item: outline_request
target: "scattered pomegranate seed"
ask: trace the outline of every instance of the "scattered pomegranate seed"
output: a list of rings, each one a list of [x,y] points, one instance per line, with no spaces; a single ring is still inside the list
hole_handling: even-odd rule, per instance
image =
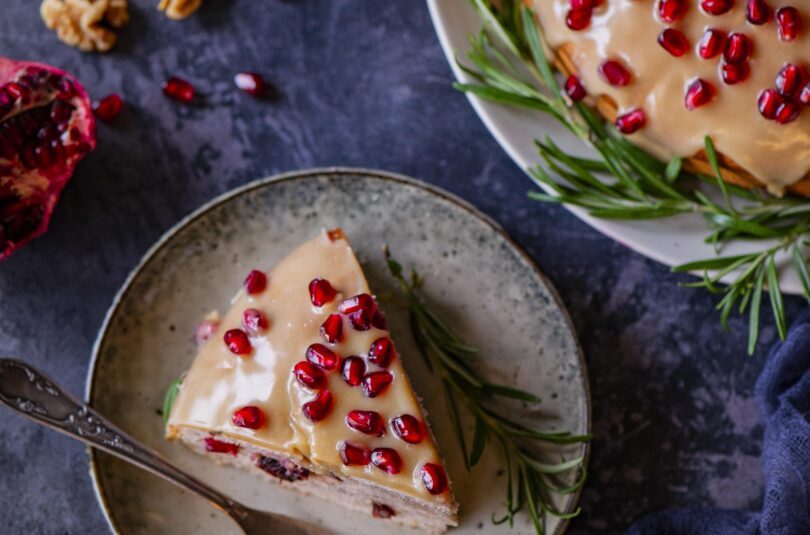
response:
[[[210,339],[215,333],[219,325],[218,321],[206,319],[199,323],[195,331],[195,340],[198,345],[202,345]]]
[[[590,24],[592,16],[592,9],[588,7],[589,8],[573,8],[568,11],[566,18],[566,24],[568,28],[574,31],[580,31],[586,28]]]
[[[320,388],[325,383],[325,375],[322,369],[308,361],[300,361],[295,366],[293,372],[298,381],[305,386],[315,389]]]
[[[698,52],[701,58],[706,59],[714,58],[724,50],[726,38],[726,34],[720,30],[714,29],[707,29],[704,34],[698,46]]]
[[[647,124],[646,123],[646,115],[642,109],[637,108],[618,116],[616,120],[615,125],[620,132],[627,135],[634,133]]]
[[[779,38],[783,41],[794,41],[798,36],[801,22],[799,13],[795,7],[784,7],[777,10],[776,14],[776,18],[778,29]]]
[[[764,0],[748,0],[746,8],[746,18],[752,25],[762,25],[766,23],[770,16],[770,9]]]
[[[384,519],[390,518],[396,515],[395,511],[390,507],[386,505],[376,502],[372,502],[372,513],[373,517],[377,518]]]
[[[252,350],[252,346],[246,333],[240,329],[230,329],[224,335],[224,342],[231,352],[237,355],[248,355]]]
[[[660,33],[658,39],[659,46],[661,46],[674,57],[682,57],[689,49],[690,45],[688,39],[681,31],[671,28],[667,28]]]
[[[376,306],[373,297],[368,294],[360,294],[342,301],[340,303],[338,307],[339,311],[344,314],[350,314],[360,310],[364,310],[369,313],[373,312]]]
[[[377,308],[374,313],[372,317],[371,322],[372,326],[378,329],[383,330],[387,330],[387,322],[385,317],[381,310]]]
[[[778,107],[775,120],[780,124],[786,124],[791,122],[798,118],[800,111],[799,106],[791,100],[786,100]]]
[[[341,371],[341,376],[348,385],[353,387],[360,385],[365,374],[366,368],[365,362],[359,356],[351,356],[344,359]]]
[[[252,270],[247,276],[244,282],[244,287],[249,295],[255,295],[264,291],[267,285],[267,277],[264,272],[257,270]]]
[[[256,335],[268,329],[269,323],[265,315],[257,309],[253,308],[248,308],[243,313],[243,318],[242,323],[244,330],[251,334]]]
[[[119,95],[115,94],[111,94],[98,102],[93,110],[96,117],[105,122],[111,122],[121,113],[123,106],[123,101]]]
[[[332,242],[339,240],[344,239],[344,235],[342,229],[338,228],[334,228],[336,229],[331,229],[327,231],[327,235],[328,239]]]
[[[265,95],[266,87],[265,81],[262,76],[254,72],[242,72],[235,75],[234,80],[235,85],[240,89],[254,97],[260,98]]]
[[[702,79],[698,78],[690,83],[687,87],[684,102],[687,110],[691,111],[708,103],[714,98],[716,91],[712,84]]]
[[[606,60],[598,68],[600,74],[605,81],[611,85],[620,87],[629,85],[632,80],[632,74],[625,68],[623,64],[616,60]]]
[[[421,477],[424,484],[427,489],[431,494],[436,495],[440,494],[447,489],[447,479],[443,468],[437,464],[429,463],[425,463],[421,468]]]
[[[376,397],[382,393],[393,380],[393,376],[390,372],[384,371],[368,373],[363,379],[362,384],[363,391],[367,397],[372,398]]]
[[[688,4],[686,0],[659,0],[658,5],[658,14],[662,21],[666,23],[671,23],[682,19],[688,7]]]
[[[775,120],[777,115],[777,111],[784,101],[784,98],[779,94],[777,90],[769,88],[761,91],[758,97],[758,108],[762,116],[770,120]]]
[[[396,435],[404,441],[410,444],[416,444],[422,441],[426,434],[425,426],[414,416],[408,414],[404,414],[391,419],[391,425]]]
[[[571,75],[565,80],[565,92],[572,101],[577,102],[583,100],[587,96],[587,92],[578,77]]]
[[[375,448],[371,453],[370,459],[372,464],[388,473],[393,475],[397,474],[401,471],[402,461],[398,453],[393,448]]]
[[[705,12],[711,15],[721,15],[729,11],[733,6],[733,0],[701,0],[701,6]]]
[[[209,436],[204,439],[205,449],[207,452],[218,453],[228,453],[237,456],[239,449],[239,445],[237,444],[221,441]]]
[[[321,326],[320,329],[320,333],[324,340],[329,343],[334,344],[338,342],[342,339],[342,334],[343,320],[340,314],[330,314]]]
[[[747,60],[751,53],[752,44],[749,38],[745,34],[734,32],[728,35],[723,55],[724,58],[727,62],[732,63],[741,62]]]
[[[806,105],[810,105],[810,83],[807,83],[802,89],[799,94],[798,98],[800,102]]]
[[[326,370],[332,370],[336,368],[339,360],[339,356],[330,349],[322,344],[316,343],[309,346],[306,352],[306,359],[310,362]]]
[[[196,92],[193,86],[187,81],[177,77],[172,76],[162,84],[162,89],[165,95],[175,100],[185,103],[191,103],[195,98]]]
[[[329,413],[333,405],[333,397],[330,391],[324,389],[319,391],[313,399],[302,406],[302,410],[305,416],[313,422],[317,422],[323,420]]]
[[[316,278],[311,281],[309,285],[309,291],[312,304],[317,307],[320,307],[332,301],[335,297],[337,293],[334,289],[329,281],[321,278]]]
[[[371,317],[368,311],[361,309],[348,314],[351,325],[355,330],[361,331],[365,331],[369,329],[371,325]]]
[[[776,88],[781,95],[788,97],[794,96],[799,89],[804,85],[806,75],[803,68],[794,64],[788,63],[783,66],[775,80]]]
[[[232,423],[237,426],[240,427],[252,429],[258,429],[264,426],[266,422],[266,418],[264,412],[259,408],[255,406],[245,406],[234,412],[231,418]]]
[[[370,453],[369,449],[362,445],[345,442],[340,446],[340,454],[343,464],[347,466],[364,466],[369,464],[370,460]]]
[[[348,413],[346,417],[346,424],[351,428],[365,434],[374,435],[381,438],[385,433],[385,423],[380,414],[374,411],[354,410]]]
[[[374,341],[371,346],[368,353],[368,361],[374,363],[383,368],[387,368],[394,354],[393,342],[387,336]]]
[[[723,61],[721,64],[721,71],[723,79],[726,84],[733,85],[744,81],[750,76],[750,67],[747,62],[729,63]]]

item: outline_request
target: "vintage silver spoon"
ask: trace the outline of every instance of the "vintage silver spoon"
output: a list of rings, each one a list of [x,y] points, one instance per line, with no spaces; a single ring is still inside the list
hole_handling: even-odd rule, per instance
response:
[[[224,512],[234,520],[247,535],[329,535],[325,529],[282,515],[258,511],[247,507],[224,495],[169,463],[157,453],[146,447],[116,427],[102,416],[61,388],[52,380],[34,368],[18,360],[0,358],[0,400],[12,409],[42,424],[130,462],[206,499],[210,504]]]

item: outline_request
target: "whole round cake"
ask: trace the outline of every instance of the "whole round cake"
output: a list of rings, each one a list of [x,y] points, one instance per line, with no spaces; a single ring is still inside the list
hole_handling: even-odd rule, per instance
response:
[[[793,0],[527,0],[534,7],[546,44],[556,52],[559,67],[569,75],[565,90],[573,100],[587,99],[635,143],[663,160],[678,156],[686,158],[686,167],[694,171],[712,173],[704,155],[705,137],[710,136],[720,156],[724,180],[747,187],[764,187],[777,196],[789,191],[810,197],[810,110],[804,109],[810,102],[810,3]]]

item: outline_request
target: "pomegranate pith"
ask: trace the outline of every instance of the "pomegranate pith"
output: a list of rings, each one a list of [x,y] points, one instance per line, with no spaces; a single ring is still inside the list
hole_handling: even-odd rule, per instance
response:
[[[332,350],[320,343],[316,343],[309,346],[306,352],[306,357],[308,361],[326,370],[334,370],[337,366],[339,358]]]
[[[204,439],[205,449],[207,452],[218,453],[228,453],[237,456],[239,449],[239,445],[218,440],[210,436]]]
[[[384,392],[393,380],[393,376],[390,372],[384,371],[368,373],[363,379],[362,384],[362,388],[366,396],[370,398],[376,397]]]
[[[347,466],[364,466],[369,464],[370,458],[370,453],[369,449],[361,444],[356,444],[345,442],[340,447],[340,454],[343,464]]]
[[[178,77],[172,76],[162,83],[162,87],[163,93],[169,97],[180,102],[187,103],[193,102],[196,96],[196,91],[192,85],[185,80]]]
[[[232,353],[240,356],[249,354],[252,350],[252,346],[246,333],[240,329],[233,329],[226,331],[223,338],[226,345]]]
[[[374,435],[381,438],[385,433],[385,423],[380,414],[374,411],[356,410],[351,410],[346,417],[346,424],[351,428],[365,434]]]
[[[776,13],[776,18],[779,38],[783,41],[789,42],[797,39],[799,34],[801,21],[797,8],[790,6],[778,9]]]
[[[266,417],[263,411],[259,407],[253,406],[245,406],[234,412],[231,418],[232,423],[237,426],[240,427],[252,429],[259,429],[265,425],[266,421]]]
[[[381,367],[386,368],[389,366],[394,354],[393,342],[387,336],[374,341],[371,346],[368,353],[368,361],[374,363]]]
[[[255,295],[265,291],[267,284],[267,277],[264,272],[257,270],[252,270],[247,276],[244,281],[244,287],[249,295]]]
[[[244,330],[253,335],[259,334],[267,330],[269,326],[269,323],[265,315],[257,309],[253,308],[244,309],[242,323]]]
[[[398,453],[393,448],[375,448],[371,453],[370,460],[373,465],[388,473],[393,475],[397,474],[401,471],[402,461]]]
[[[295,366],[293,372],[297,380],[306,387],[316,389],[322,387],[325,381],[325,375],[322,369],[310,362],[306,361],[300,361]]]
[[[359,356],[351,356],[344,359],[342,366],[341,375],[345,382],[350,386],[354,387],[360,385],[367,369],[365,363]]]
[[[313,305],[317,307],[321,307],[334,299],[337,293],[328,280],[317,278],[310,281],[309,288],[310,298]]]
[[[119,115],[123,108],[123,101],[119,95],[115,94],[112,94],[100,100],[96,105],[93,110],[96,116],[103,121],[107,122],[111,122]]]
[[[423,483],[430,494],[437,495],[443,493],[447,488],[447,478],[443,468],[439,465],[432,463],[425,463],[421,468],[421,476]]]
[[[343,319],[341,315],[337,314],[330,314],[320,327],[320,333],[322,337],[327,343],[334,344],[338,342],[342,339],[342,335]]]
[[[305,416],[313,422],[317,422],[322,420],[328,416],[333,406],[333,395],[327,390],[320,390],[313,399],[302,406],[302,410]]]
[[[235,75],[234,82],[238,88],[256,98],[261,98],[265,94],[267,87],[263,77],[257,73],[253,72],[242,72]]]
[[[424,424],[414,416],[408,414],[404,414],[391,419],[391,425],[396,435],[404,441],[410,444],[416,444],[420,442],[424,439],[426,432]]]

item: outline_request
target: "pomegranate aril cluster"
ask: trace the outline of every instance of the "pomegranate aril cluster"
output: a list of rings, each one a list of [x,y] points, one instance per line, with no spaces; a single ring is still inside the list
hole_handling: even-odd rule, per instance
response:
[[[566,15],[566,24],[568,28],[574,31],[579,31],[589,27],[593,13],[593,9],[598,7],[602,4],[603,0],[570,0],[570,7]]]
[[[780,124],[787,124],[796,120],[801,113],[804,106],[810,104],[810,81],[806,70],[803,66],[790,63],[786,63],[777,74],[774,83],[775,87],[762,90],[759,94],[757,104],[760,113],[764,118]]]

